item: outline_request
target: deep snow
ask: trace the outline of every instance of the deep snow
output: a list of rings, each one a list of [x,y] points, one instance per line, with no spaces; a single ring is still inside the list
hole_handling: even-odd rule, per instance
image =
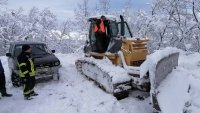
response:
[[[79,74],[76,70],[75,65],[75,60],[84,55],[78,54],[56,54],[61,61],[62,67],[60,71],[61,76],[60,81],[50,81],[42,83],[37,84],[34,90],[40,94],[36,97],[34,99],[29,101],[24,101],[22,93],[22,88],[14,88],[11,83],[9,74],[10,75],[7,64],[7,60],[5,56],[0,57],[4,66],[6,77],[7,82],[6,86],[8,92],[13,94],[13,97],[9,98],[0,98],[0,113],[152,113],[152,110],[149,97],[144,100],[139,100],[133,97],[133,91],[128,98],[118,101],[116,98],[100,89],[91,81],[89,81],[84,77]],[[184,102],[188,101],[192,102],[188,109],[192,111],[192,113],[200,113],[200,73],[200,53],[189,53],[181,52],[179,60],[179,64],[178,68],[173,71],[162,84],[162,89],[167,92],[172,92],[168,96],[165,92],[164,96],[159,100],[166,102],[167,104],[161,106],[164,108],[164,113],[182,113],[181,109],[183,108]],[[183,94],[178,91],[182,86],[186,86],[190,84],[190,88],[189,93],[182,90]],[[176,97],[180,96],[180,102]],[[171,90],[172,87],[175,90]],[[181,94],[174,95],[177,93]]]

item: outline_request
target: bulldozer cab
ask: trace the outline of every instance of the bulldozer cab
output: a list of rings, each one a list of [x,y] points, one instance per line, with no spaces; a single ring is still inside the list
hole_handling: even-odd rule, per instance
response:
[[[105,52],[116,53],[121,49],[122,41],[123,38],[130,38],[132,37],[132,33],[130,31],[128,24],[123,19],[123,17],[122,17],[120,22],[117,22],[115,18],[106,17],[106,20],[104,20],[105,32],[105,36],[103,38],[103,42],[102,39],[98,39],[103,37],[99,37],[98,36],[94,30],[94,28],[97,22],[101,20],[100,19],[99,17],[94,17],[89,19],[90,24],[89,35],[88,45],[90,46],[90,52],[105,53]],[[101,51],[98,50],[99,46],[103,46],[102,48],[105,50]],[[102,41],[100,42],[99,41],[99,40]],[[100,44],[98,43],[102,43]],[[85,52],[87,52],[86,50]]]

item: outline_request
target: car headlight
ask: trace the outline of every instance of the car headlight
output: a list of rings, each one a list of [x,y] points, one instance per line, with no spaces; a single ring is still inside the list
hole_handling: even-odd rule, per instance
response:
[[[55,62],[54,65],[56,66],[60,65],[60,62]]]

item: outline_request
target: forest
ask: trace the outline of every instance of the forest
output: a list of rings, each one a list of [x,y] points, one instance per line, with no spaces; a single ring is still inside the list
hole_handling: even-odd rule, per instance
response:
[[[49,8],[40,9],[36,7],[32,7],[28,12],[29,13],[24,13],[23,6],[17,9],[9,10],[6,9],[8,0],[0,0],[0,47],[3,47],[0,50],[0,56],[5,54],[8,48],[10,42],[19,41],[38,41],[47,43],[50,48],[54,48],[57,52],[64,53],[73,53],[82,50],[83,46],[88,35],[88,28],[89,24],[87,20],[90,17],[94,15],[114,15],[119,17],[119,15],[123,15],[128,23],[132,33],[134,37],[140,37],[149,36],[149,43],[148,45],[150,53],[161,48],[170,46],[172,47],[176,47],[185,51],[200,52],[200,0],[153,0],[149,3],[150,9],[142,10],[135,10],[132,4],[132,0],[126,0],[123,5],[123,7],[117,10],[111,10],[112,6],[110,0],[98,0],[98,3],[94,6],[89,5],[89,0],[81,0],[81,2],[77,4],[76,8],[74,10],[74,18],[67,18],[63,21],[59,21],[56,15]]]

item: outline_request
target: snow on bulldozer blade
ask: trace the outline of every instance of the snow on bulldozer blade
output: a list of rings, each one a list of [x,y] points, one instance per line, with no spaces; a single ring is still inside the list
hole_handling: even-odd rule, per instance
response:
[[[131,88],[131,78],[126,71],[122,67],[118,66],[114,66],[110,60],[108,59],[106,59],[101,60],[95,59],[90,57],[90,58],[85,57],[87,58],[81,58],[76,61],[76,65],[77,69],[80,73],[84,75],[88,78],[94,81],[104,90],[109,93],[114,95],[115,96],[119,99],[121,99],[128,96],[128,92]]]
[[[169,47],[162,50],[158,50],[154,53],[148,56],[146,61],[140,66],[140,75],[141,79],[148,71],[149,73],[151,87],[150,92],[151,98],[152,104],[153,102],[154,113],[160,113],[162,112],[162,108],[160,108],[160,101],[158,97],[159,93],[160,93],[160,89],[159,88],[162,83],[165,79],[173,70],[175,68],[178,66],[179,50],[176,48]]]

